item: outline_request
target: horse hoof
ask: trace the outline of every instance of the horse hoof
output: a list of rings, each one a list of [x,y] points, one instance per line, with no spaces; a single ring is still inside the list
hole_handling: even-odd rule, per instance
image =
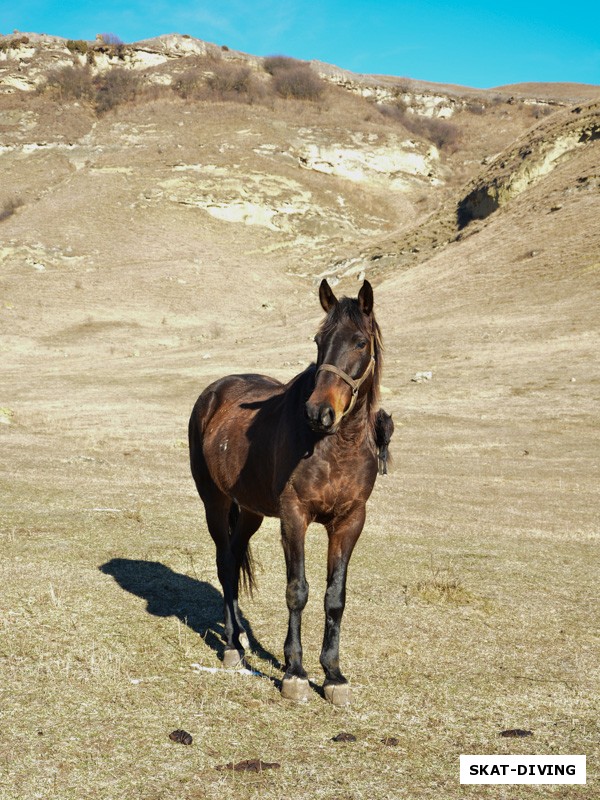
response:
[[[297,702],[307,702],[309,697],[309,683],[307,679],[298,678],[296,675],[290,678],[284,678],[282,682],[281,696],[285,699],[291,700]]]
[[[349,684],[324,683],[323,688],[325,699],[333,705],[337,707],[343,707],[351,704],[351,690]]]
[[[223,656],[223,664],[224,668],[228,669],[237,668],[243,666],[244,652],[236,649],[225,649]]]
[[[239,642],[241,646],[244,650],[249,649],[250,649],[250,644],[249,639],[247,633],[244,631],[240,633],[239,638]]]

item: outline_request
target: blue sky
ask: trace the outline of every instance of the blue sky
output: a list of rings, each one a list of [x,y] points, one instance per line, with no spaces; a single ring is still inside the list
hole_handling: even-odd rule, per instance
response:
[[[460,3],[436,0],[420,2],[396,2],[389,0],[328,0],[301,2],[294,0],[170,0],[94,0],[64,0],[58,3],[45,0],[0,0],[0,33],[11,33],[14,29],[92,40],[98,32],[111,32],[127,43],[175,31],[257,55],[284,54],[299,58],[321,60],[358,72],[384,74],[485,88],[506,84],[530,81],[558,81],[600,84],[600,0],[580,0],[576,3],[534,0]]]

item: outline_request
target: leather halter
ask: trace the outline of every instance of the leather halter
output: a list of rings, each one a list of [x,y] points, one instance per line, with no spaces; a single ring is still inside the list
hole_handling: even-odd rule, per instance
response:
[[[355,405],[360,387],[374,370],[376,360],[374,353],[374,337],[371,335],[370,344],[370,357],[369,362],[362,375],[358,378],[354,379],[335,365],[327,364],[320,365],[316,372],[315,381],[322,370],[332,372],[344,380],[352,388],[352,394],[350,403],[348,407],[342,414],[340,419],[349,414]]]

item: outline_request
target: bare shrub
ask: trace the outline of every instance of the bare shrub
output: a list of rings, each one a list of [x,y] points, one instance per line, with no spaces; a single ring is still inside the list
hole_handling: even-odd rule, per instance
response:
[[[69,66],[50,71],[47,76],[46,83],[42,85],[41,90],[49,89],[58,96],[60,100],[92,100],[95,95],[95,89],[90,69],[86,66]]]
[[[96,78],[96,100],[95,104],[96,112],[100,115],[105,113],[124,103],[133,101],[141,90],[141,80],[139,75],[130,71],[120,68],[114,68],[106,73]]]
[[[249,68],[230,64],[225,62],[213,65],[212,74],[207,77],[207,84],[212,92],[222,97],[233,94],[243,95],[249,93],[251,88],[251,72]]]
[[[551,106],[537,105],[531,105],[528,109],[529,115],[535,119],[540,119],[551,114],[555,112],[556,108]]]
[[[179,76],[172,86],[173,91],[185,100],[194,100],[217,99],[223,101],[232,101],[252,103],[264,100],[268,92],[261,82],[257,81],[250,68],[243,66],[212,59],[204,59],[204,63],[190,69]]]
[[[390,104],[377,104],[377,108],[381,115],[385,117],[404,124],[404,120],[408,116],[406,103],[399,99]]]
[[[12,49],[16,50],[20,49],[21,45],[25,46],[30,43],[30,38],[24,35],[24,36],[12,38],[13,39],[6,39],[0,42],[0,50],[5,52]]]
[[[324,88],[322,80],[311,70],[309,66],[300,64],[299,66],[278,71],[273,76],[273,85],[277,94],[286,99],[296,99],[301,100],[316,101],[320,99],[323,93]]]
[[[466,109],[470,113],[476,115],[482,115],[486,112],[486,107],[484,103],[476,101],[467,102]]]
[[[263,61],[263,67],[269,74],[273,75],[283,70],[294,69],[301,65],[305,66],[306,63],[293,58],[281,55],[274,55],[266,57]]]
[[[110,33],[97,34],[96,42],[93,46],[94,53],[103,53],[111,57],[116,57],[121,60],[125,60],[125,58],[130,49],[116,34]]]
[[[80,54],[84,55],[88,53],[89,46],[87,42],[83,40],[68,40],[66,45],[70,52],[74,54]]]
[[[439,148],[453,152],[460,142],[461,134],[459,127],[448,120],[435,117],[426,117],[421,115],[408,113],[399,103],[392,105],[378,105],[379,111],[385,116],[399,122],[410,132],[418,136],[429,140]]]
[[[173,90],[183,99],[191,99],[197,96],[201,89],[205,84],[205,77],[201,70],[196,69],[189,69],[177,78],[172,85]]]
[[[395,100],[393,106],[396,111],[402,114],[406,113],[409,106],[406,100],[402,96],[398,95]]]
[[[278,95],[284,98],[315,101],[320,99],[324,90],[324,85],[322,81],[310,67],[309,63],[289,57],[280,55],[275,55],[264,58],[263,67],[272,77],[273,88]]]
[[[460,142],[461,134],[459,127],[455,124],[447,120],[439,118],[424,118],[426,122],[424,127],[426,132],[426,137],[430,139],[439,149],[445,149],[450,151],[454,151]]]
[[[160,101],[169,98],[172,90],[170,86],[150,82],[140,81],[140,85],[138,91],[135,96],[135,103],[151,103]]]
[[[205,53],[203,59],[208,62],[221,62],[223,59],[223,52],[221,48],[217,45],[207,43],[205,46]]]
[[[114,46],[119,46],[125,44],[120,37],[113,33],[101,33],[100,36],[103,43],[107,45]]]
[[[1,222],[9,218],[15,213],[17,209],[23,205],[23,201],[19,198],[10,198],[5,201],[0,209],[0,222]]]

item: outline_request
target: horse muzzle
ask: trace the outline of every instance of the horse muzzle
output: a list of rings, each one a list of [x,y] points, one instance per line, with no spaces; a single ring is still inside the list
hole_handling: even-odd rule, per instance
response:
[[[309,426],[314,432],[328,434],[333,434],[337,430],[335,409],[327,402],[317,404],[311,403],[310,400],[305,405],[305,412],[307,421]]]

